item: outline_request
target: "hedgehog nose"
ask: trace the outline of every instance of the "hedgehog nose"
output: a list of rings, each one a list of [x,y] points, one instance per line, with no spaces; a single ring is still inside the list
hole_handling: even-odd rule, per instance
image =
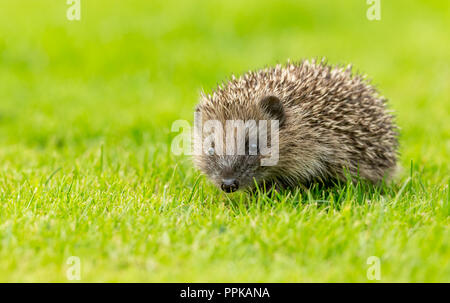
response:
[[[239,184],[237,180],[235,179],[224,179],[222,180],[221,189],[224,191],[228,193],[234,192],[238,190],[239,186]]]

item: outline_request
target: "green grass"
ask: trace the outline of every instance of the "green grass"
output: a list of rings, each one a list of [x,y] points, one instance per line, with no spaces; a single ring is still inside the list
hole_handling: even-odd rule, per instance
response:
[[[397,281],[450,281],[450,194],[449,190],[450,154],[450,46],[449,42],[450,8],[448,1],[382,1],[382,20],[373,22],[366,19],[366,1],[237,1],[82,1],[82,19],[78,22],[66,21],[66,1],[3,0],[0,7],[0,281],[66,281],[67,257],[78,256],[81,261],[81,281],[290,281],[367,282],[367,257],[380,257],[382,282]],[[251,195],[240,193],[227,196],[215,188],[193,168],[189,158],[170,154],[171,124],[176,119],[193,119],[192,112],[201,88],[210,89],[228,75],[281,62],[322,56],[334,63],[353,63],[357,70],[368,73],[389,101],[401,128],[401,171],[397,179],[381,193],[367,186],[345,184],[334,189]]]

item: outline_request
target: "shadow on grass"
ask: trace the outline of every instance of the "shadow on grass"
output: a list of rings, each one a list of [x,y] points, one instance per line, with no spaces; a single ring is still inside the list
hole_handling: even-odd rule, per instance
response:
[[[392,200],[399,196],[398,194],[405,190],[405,184],[410,184],[410,177],[405,182],[397,183],[393,182],[388,184],[384,182],[376,185],[363,180],[342,182],[334,182],[324,183],[318,182],[312,183],[308,186],[302,186],[287,188],[278,188],[274,187],[264,188],[264,186],[255,188],[254,190],[233,194],[222,194],[224,202],[226,205],[235,210],[243,210],[244,207],[247,211],[253,208],[273,208],[279,206],[280,204],[294,208],[308,205],[315,205],[319,208],[340,210],[344,204],[362,205],[382,200]]]
[[[296,208],[308,205],[316,205],[318,208],[340,210],[343,205],[368,205],[372,203],[384,202],[397,204],[400,200],[407,201],[411,195],[415,195],[427,193],[422,178],[422,173],[417,166],[411,164],[410,175],[398,180],[387,182],[384,181],[379,184],[375,184],[358,178],[353,181],[349,176],[346,181],[315,182],[308,185],[300,185],[296,187],[289,187],[282,188],[271,185],[258,185],[252,190],[245,192],[239,192],[231,194],[224,193],[219,190],[215,191],[218,195],[216,201],[221,202],[231,209],[238,212],[247,211],[254,209],[271,209],[283,206],[287,206],[291,208]]]

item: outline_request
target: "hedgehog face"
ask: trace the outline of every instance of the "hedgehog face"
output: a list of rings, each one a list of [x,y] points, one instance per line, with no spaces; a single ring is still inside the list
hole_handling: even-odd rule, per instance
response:
[[[213,155],[208,160],[208,165],[204,171],[217,187],[228,193],[240,190],[244,190],[253,187],[256,181],[258,184],[262,171],[259,162],[259,157],[251,155],[238,155],[234,156],[230,155],[221,155],[223,156]]]
[[[197,107],[204,117],[202,121],[203,129],[203,149],[201,155],[197,155],[195,161],[197,165],[213,182],[219,188],[228,193],[240,190],[252,189],[256,184],[260,184],[270,177],[270,167],[277,164],[267,165],[269,155],[268,151],[274,150],[275,144],[272,140],[274,138],[273,131],[278,131],[278,126],[284,122],[284,110],[280,100],[273,96],[267,96],[252,104],[244,104],[237,102],[228,104],[226,109],[214,107],[214,105],[204,105]],[[266,142],[261,141],[261,133],[267,138]],[[277,121],[276,129],[271,123],[273,119]],[[278,149],[278,140],[276,143]]]

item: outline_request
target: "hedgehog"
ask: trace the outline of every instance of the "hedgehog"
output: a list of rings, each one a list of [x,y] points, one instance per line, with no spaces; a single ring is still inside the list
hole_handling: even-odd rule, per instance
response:
[[[219,188],[228,193],[240,190],[254,190],[257,186],[285,188],[305,187],[317,182],[325,184],[335,184],[340,181],[354,180],[365,180],[372,184],[378,184],[392,177],[396,167],[398,140],[398,128],[395,124],[392,111],[387,109],[387,99],[380,95],[366,75],[352,72],[352,65],[331,65],[323,60],[305,60],[295,63],[288,62],[284,64],[248,72],[238,77],[232,76],[208,94],[202,92],[200,101],[195,110],[202,118],[200,128],[208,121],[219,121],[223,126],[228,121],[278,121],[278,139],[274,144],[278,145],[279,156],[276,164],[264,166],[260,162],[266,157],[259,150],[259,141],[256,147],[257,152],[249,152],[256,144],[249,144],[250,129],[245,130],[245,152],[240,154],[215,153],[215,146],[219,143],[226,146],[229,142],[213,136],[207,146],[194,156],[194,164],[202,172]],[[226,137],[232,130],[223,127]],[[202,141],[208,134],[201,133]]]

